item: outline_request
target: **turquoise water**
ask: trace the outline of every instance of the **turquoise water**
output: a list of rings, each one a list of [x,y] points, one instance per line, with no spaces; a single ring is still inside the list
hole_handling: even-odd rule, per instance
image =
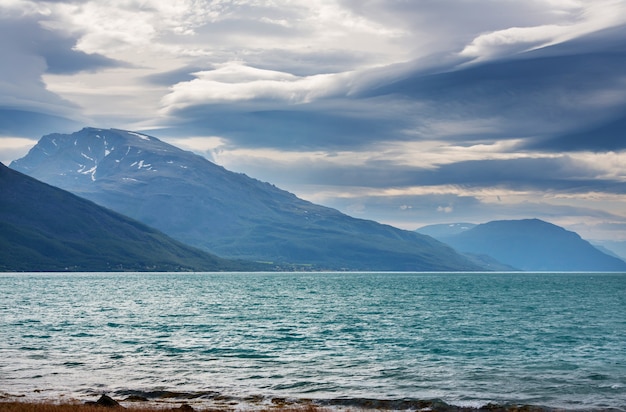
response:
[[[364,405],[365,399],[392,400],[438,399],[453,405],[479,406],[490,402],[528,404],[570,409],[626,409],[626,274],[576,273],[347,273],[73,274],[0,274],[0,395],[31,398],[92,400],[103,391],[119,399],[136,394],[151,399],[162,395],[207,403],[219,401],[243,404],[251,400],[282,398],[328,400],[342,399],[350,405]]]

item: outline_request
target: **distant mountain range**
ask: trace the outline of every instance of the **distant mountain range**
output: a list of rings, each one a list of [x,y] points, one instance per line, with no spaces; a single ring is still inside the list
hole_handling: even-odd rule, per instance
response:
[[[483,270],[483,266],[462,256],[448,246],[430,237],[370,221],[353,218],[332,209],[305,201],[292,194],[242,174],[233,173],[199,156],[167,144],[154,137],[139,133],[114,129],[86,128],[71,134],[52,134],[44,136],[24,158],[12,162],[9,167],[52,185],[59,187],[156,228],[180,241],[223,257],[268,262],[292,268],[366,270],[437,270]]]
[[[614,256],[626,261],[626,241],[622,241],[604,240],[592,240],[591,243],[600,250],[607,254]]]
[[[487,255],[501,263],[520,270],[531,271],[626,271],[626,262],[602,252],[575,233],[550,223],[536,219],[516,220],[494,221],[478,225],[463,223],[424,226],[416,231],[430,235],[450,245],[460,252],[482,256]]]
[[[259,264],[229,261],[183,244],[143,224],[113,212],[63,190],[48,185],[11,169],[0,163],[0,258],[0,271],[209,271],[232,270],[259,270],[267,267]]]

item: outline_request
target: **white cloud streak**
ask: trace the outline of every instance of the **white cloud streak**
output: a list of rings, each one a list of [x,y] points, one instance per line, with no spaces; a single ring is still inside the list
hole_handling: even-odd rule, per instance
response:
[[[10,162],[27,154],[30,149],[36,144],[36,141],[31,139],[16,137],[7,137],[9,136],[0,138],[0,160],[4,165],[8,166]]]
[[[182,82],[173,86],[171,93],[164,97],[162,101],[165,107],[165,112],[168,113],[174,110],[196,105],[255,100],[259,99],[268,100],[277,100],[291,104],[308,103],[316,99],[347,93],[349,89],[351,73],[327,74],[300,77],[288,73],[252,68],[235,62],[222,65],[214,70],[194,73],[195,79],[188,82]]]
[[[560,43],[600,30],[626,23],[626,3],[620,0],[606,0],[593,2],[573,1],[549,1],[548,4],[555,6],[554,15],[568,17],[566,22],[562,24],[551,24],[523,27],[512,27],[481,34],[477,37],[461,51],[460,55],[473,58],[477,61],[481,61]]]

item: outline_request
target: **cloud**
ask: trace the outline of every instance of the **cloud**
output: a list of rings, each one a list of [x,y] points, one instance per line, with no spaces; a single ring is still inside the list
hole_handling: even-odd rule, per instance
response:
[[[9,165],[12,160],[25,156],[28,152],[37,142],[36,140],[17,137],[0,137],[0,162],[7,166]]]
[[[6,136],[12,137],[16,136],[31,137],[39,137],[52,131],[59,132],[71,132],[82,126],[82,124],[67,117],[51,115],[35,111],[8,109],[0,107],[0,136]],[[5,141],[0,137],[0,151],[4,149]]]
[[[608,120],[604,122],[595,122],[582,128],[583,130],[564,132],[549,138],[536,141],[529,141],[524,147],[533,150],[544,150],[552,152],[559,152],[564,150],[571,151],[589,151],[600,152],[621,151],[626,150],[626,141],[624,138],[624,130],[626,130],[626,117],[619,117],[614,120]],[[626,105],[623,105],[623,112],[626,112]]]
[[[290,104],[298,104],[307,103],[318,99],[347,93],[350,85],[350,73],[332,74],[324,74],[300,77],[288,73],[269,70],[258,69],[235,62],[221,65],[214,70],[194,73],[195,79],[187,82],[178,83],[172,87],[172,92],[163,98],[166,113],[191,106],[256,100],[269,101],[275,100]]]
[[[406,124],[405,120],[393,118],[394,122],[381,121],[378,115],[372,115],[372,108],[355,101],[349,101],[323,105],[314,109],[308,105],[290,105],[286,107],[277,107],[276,102],[255,101],[246,111],[246,104],[238,103],[236,107],[226,106],[197,106],[179,110],[168,122],[169,127],[161,130],[161,134],[176,137],[182,137],[186,135],[220,135],[231,144],[249,148],[272,148],[284,150],[327,150],[331,151],[351,148],[356,150],[378,140],[383,136],[393,133]],[[349,111],[343,110],[348,107]]]
[[[46,27],[59,31],[63,31],[79,38],[76,44],[76,49],[90,54],[95,53],[107,55],[114,54],[127,57],[124,53],[136,47],[144,47],[148,50],[155,46],[159,47],[159,42],[155,42],[159,36],[169,33],[184,35],[193,33],[194,28],[199,24],[199,20],[205,16],[205,11],[202,6],[203,2],[199,2],[195,8],[196,14],[192,14],[192,3],[187,1],[175,2],[166,2],[150,0],[139,3],[120,0],[113,0],[106,2],[85,1],[81,2],[59,2],[51,8],[55,18],[44,21]]]
[[[334,1],[321,0],[294,3],[288,0],[228,1],[191,1],[165,2],[157,0],[149,0],[139,3],[122,0],[115,0],[107,2],[61,3],[51,8],[56,18],[48,23],[50,27],[82,34],[76,48],[85,52],[119,56],[136,63],[140,57],[131,51],[140,46],[143,55],[151,55],[158,59],[182,57],[206,57],[213,63],[222,63],[267,50],[277,49],[294,52],[305,50],[320,52],[351,49],[353,53],[359,50],[373,56],[389,55],[391,49],[398,51],[388,40],[394,36],[394,30],[354,14]]]
[[[75,49],[78,37],[45,28],[41,21],[42,16],[32,15],[28,15],[18,18],[0,18],[0,49],[9,54],[8,58],[13,58],[17,55],[31,56],[42,59],[45,63],[45,72],[57,74],[71,74],[83,71],[90,71],[113,67],[125,66],[125,63],[114,60],[98,54],[88,54]]]
[[[620,1],[608,0],[592,2],[587,4],[572,2],[552,2],[552,4],[565,4],[564,15],[571,16],[561,24],[547,24],[535,26],[519,27],[510,27],[479,35],[461,51],[461,55],[475,58],[481,60],[510,55],[519,52],[561,43],[609,27],[623,25],[626,21],[626,4]],[[576,10],[575,14],[569,11]]]
[[[479,223],[495,219],[514,219],[522,217],[536,217],[571,227],[582,219],[590,223],[584,233],[593,234],[595,225],[623,220],[623,197],[626,192],[626,175],[623,169],[626,153],[605,153],[577,152],[570,155],[514,152],[506,142],[492,145],[479,145],[475,147],[449,146],[437,141],[427,142],[424,146],[410,142],[374,146],[356,151],[339,151],[330,153],[324,150],[305,152],[263,149],[244,149],[220,140],[203,148],[220,147],[216,152],[210,151],[216,162],[230,169],[272,182],[309,200],[330,206],[355,216],[374,219],[408,229],[431,223],[445,223],[463,221]]]
[[[600,188],[605,191],[610,190],[616,193],[626,193],[626,184],[621,182],[602,179],[602,168],[578,161],[567,156],[560,156],[553,158],[526,158],[503,160],[484,160],[461,162],[445,165],[439,168],[436,174],[430,178],[421,174],[415,177],[416,185],[420,180],[427,184],[446,184],[459,185],[465,187],[498,187],[521,191],[526,190],[560,191],[586,193]]]
[[[486,34],[482,34],[475,39],[459,53],[463,56],[472,57],[483,59],[509,55],[513,52],[519,52],[546,45],[555,39],[566,34],[568,31],[566,27],[554,25],[544,25],[546,26],[528,27],[513,27]]]
[[[196,78],[193,73],[199,72],[203,70],[200,66],[185,66],[175,69],[148,75],[143,78],[144,81],[150,84],[154,84],[168,87],[174,84],[191,81]]]
[[[577,53],[570,53],[573,46],[570,42],[550,47],[539,52],[528,52],[518,58],[484,63],[461,67],[451,71],[407,73],[404,77],[362,92],[362,97],[385,96],[404,97],[415,105],[415,119],[414,132],[415,136],[466,139],[526,139],[531,144],[541,145],[541,141],[551,141],[556,137],[619,119],[623,112],[626,82],[621,69],[626,62],[624,54],[620,50],[625,44],[623,35],[618,47],[616,34],[622,33],[623,29],[606,36],[598,36],[591,41],[578,43]],[[456,133],[445,125],[469,123],[481,126],[482,130],[460,129]],[[607,49],[603,42],[608,40],[611,47]],[[564,143],[560,149],[568,150]]]
[[[40,110],[47,110],[54,113],[56,106],[66,107],[70,105],[54,94],[47,91],[41,77],[47,68],[46,58],[32,50],[32,39],[38,37],[31,34],[32,30],[37,30],[38,26],[30,19],[23,19],[19,23],[9,20],[0,18],[0,49],[4,61],[12,64],[0,64],[0,106],[26,108],[33,107]],[[23,27],[20,23],[24,23]]]
[[[480,43],[491,34],[517,27],[521,28],[528,27],[572,24],[578,21],[585,8],[585,3],[577,1],[534,0],[522,2],[492,0],[470,1],[443,0],[435,2],[422,2],[418,5],[413,2],[394,0],[374,0],[365,2],[356,0],[342,0],[341,4],[355,13],[382,24],[393,26],[409,34],[402,40],[411,44],[412,56],[421,58],[444,50],[450,53],[458,53],[474,41]]]
[[[323,75],[299,76],[283,71],[258,69],[237,61],[217,66],[214,70],[197,71],[194,79],[177,83],[162,101],[172,134],[191,129],[195,135],[220,135],[234,144],[252,147],[328,149],[355,148],[384,143],[438,140],[469,146],[504,141],[517,142],[507,150],[535,150],[540,148],[567,151],[606,150],[620,150],[626,143],[615,134],[599,139],[567,137],[573,134],[615,123],[614,132],[622,126],[619,120],[626,106],[626,80],[621,71],[626,64],[626,56],[620,51],[625,45],[622,28],[525,53],[512,59],[485,62],[468,66],[417,68],[408,65]]]
[[[606,227],[613,229],[609,235],[619,238],[624,235],[622,230],[616,230],[616,226],[623,222],[623,215],[603,210],[603,201],[581,203],[564,201],[555,204],[552,198],[539,195],[541,193],[511,194],[517,198],[508,202],[497,202],[495,194],[489,197],[466,194],[433,194],[381,196],[358,195],[351,197],[332,196],[323,200],[330,206],[345,211],[350,210],[354,216],[372,218],[409,230],[413,230],[429,224],[454,223],[459,222],[482,223],[493,220],[503,220],[536,217],[569,228],[576,228],[579,234],[588,239],[599,238],[595,235],[600,231],[607,233]],[[411,205],[411,208],[399,210],[401,204]]]
[[[59,1],[0,0],[0,48],[5,64],[0,65],[0,133],[9,136],[35,136],[54,131],[66,131],[71,119],[101,127],[137,128],[199,152],[230,169],[271,182],[305,197],[358,215],[408,227],[439,219],[481,222],[494,218],[532,217],[557,218],[571,225],[587,216],[591,225],[625,220],[623,203],[626,112],[626,10],[624,1],[532,0],[521,2],[494,0],[446,0],[423,2],[396,0],[312,0],[304,3],[287,0],[224,1],[182,0],[177,2],[112,0],[104,3],[91,0]],[[17,151],[8,140],[0,144],[0,154]]]
[[[421,187],[428,193],[441,188],[455,193],[464,190],[478,191],[490,188],[501,191],[584,194],[593,192],[624,194],[626,177],[622,166],[626,160],[626,153],[603,153],[579,152],[571,154],[517,153],[511,152],[508,144],[480,145],[469,147],[446,145],[440,142],[411,143],[399,142],[392,145],[374,145],[368,148],[331,152],[322,150],[314,151],[298,151],[246,149],[229,146],[226,140],[220,139],[219,149],[210,152],[210,158],[232,170],[236,170],[285,187],[306,191],[305,187],[319,188],[330,185],[338,192],[353,191],[357,188],[380,191],[393,187],[397,194],[412,192]]]
[[[367,51],[362,51],[336,48],[319,50],[308,48],[286,50],[275,48],[274,49],[256,50],[246,54],[245,61],[247,65],[261,69],[273,70],[285,72],[302,77],[320,74],[339,73],[352,71],[356,68],[372,66],[371,57]]]
[[[79,125],[76,120],[82,119],[77,105],[50,91],[42,77],[49,73],[69,75],[84,71],[95,71],[106,68],[123,66],[124,64],[100,55],[90,55],[73,49],[76,39],[42,27],[39,20],[48,13],[43,7],[26,2],[23,9],[10,8],[0,15],[0,52],[5,63],[0,66],[0,132],[11,135],[34,136],[53,131],[64,131]]]

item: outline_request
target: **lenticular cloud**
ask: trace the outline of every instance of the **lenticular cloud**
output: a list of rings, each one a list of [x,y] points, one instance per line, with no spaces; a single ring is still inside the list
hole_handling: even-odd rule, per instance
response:
[[[266,70],[250,67],[240,63],[228,63],[214,70],[196,72],[193,80],[179,83],[173,86],[170,93],[162,99],[166,112],[197,105],[210,104],[239,101],[266,100],[273,100],[295,104],[306,103],[321,98],[344,95],[348,92],[352,73],[322,74],[302,77],[279,71]]]

